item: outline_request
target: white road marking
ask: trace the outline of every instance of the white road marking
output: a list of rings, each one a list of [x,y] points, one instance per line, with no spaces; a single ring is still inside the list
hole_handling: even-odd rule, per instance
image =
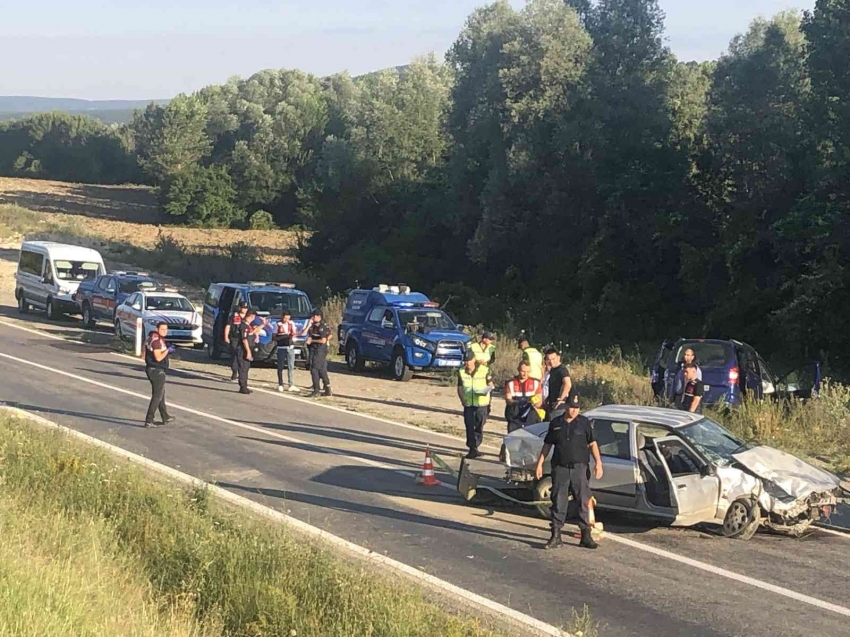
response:
[[[54,422],[18,409],[7,407],[0,407],[27,419],[32,419],[47,427],[60,430],[68,435],[109,451],[115,455],[156,471],[175,480],[191,486],[205,488],[221,499],[251,510],[271,519],[291,526],[306,534],[360,557],[400,572],[439,590],[441,595],[450,599],[461,598],[471,603],[501,615],[544,634],[556,637],[572,637],[554,626],[426,573],[418,569],[380,554],[252,500],[169,467]]]
[[[850,609],[747,576],[645,544],[609,532],[606,536],[611,541],[704,571],[744,584],[845,616],[850,618]],[[0,352],[0,357],[107,389],[148,401],[147,396],[81,376],[22,359]],[[189,413],[240,428],[253,431],[299,444],[310,444],[295,438],[203,412],[192,408],[171,404],[174,408]],[[328,450],[328,452],[359,463],[386,469],[411,477],[415,475],[404,469]]]
[[[815,528],[820,531],[841,537],[845,539],[850,539],[850,532],[846,531],[840,530],[841,527],[837,527],[830,525],[815,524]]]
[[[360,412],[355,412],[342,408],[313,401],[287,394],[282,394],[259,387],[254,387],[255,391],[272,395],[278,398],[292,400],[308,405],[322,408],[379,422],[401,428],[422,432],[426,432],[430,435],[441,437],[466,444],[466,439],[453,435],[387,419]],[[95,347],[106,347],[101,345],[79,341],[74,341],[42,331],[29,328],[0,319],[0,324],[39,336],[55,340],[72,342]],[[226,382],[223,377],[213,374],[206,374],[192,370],[180,369],[181,372],[212,380]],[[137,358],[118,352],[109,352],[116,356],[139,362]],[[493,446],[485,444],[480,447],[496,450]]]

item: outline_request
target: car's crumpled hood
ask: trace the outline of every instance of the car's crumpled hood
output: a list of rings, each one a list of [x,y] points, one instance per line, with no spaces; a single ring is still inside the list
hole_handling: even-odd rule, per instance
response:
[[[760,478],[772,482],[794,498],[803,499],[814,493],[823,493],[832,491],[839,486],[839,479],[831,473],[813,466],[790,454],[768,446],[760,446],[732,455],[735,460]]]

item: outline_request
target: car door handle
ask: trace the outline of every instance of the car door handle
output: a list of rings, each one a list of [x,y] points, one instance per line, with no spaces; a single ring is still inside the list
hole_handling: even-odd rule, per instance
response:
[[[681,489],[686,489],[687,487],[687,485],[681,484],[676,486],[678,487],[676,488]]]

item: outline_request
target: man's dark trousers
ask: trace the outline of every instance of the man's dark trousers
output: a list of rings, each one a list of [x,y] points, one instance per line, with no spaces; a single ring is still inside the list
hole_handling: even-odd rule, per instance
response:
[[[165,399],[165,393],[166,371],[161,368],[148,366],[146,369],[146,374],[152,386],[152,396],[146,416],[145,422],[150,423],[154,422],[154,417],[158,409],[161,417],[164,422],[168,419],[167,409]]]
[[[232,373],[231,378],[232,379],[238,378],[238,349],[231,344],[229,345],[230,355],[230,365]]]
[[[311,348],[311,356],[310,367],[313,391],[319,392],[320,388],[320,379],[326,391],[330,388],[330,382],[327,370],[327,357],[328,351],[327,346],[320,346],[315,348]]]
[[[240,347],[237,351],[235,357],[240,391],[246,391],[248,388],[248,376],[251,363],[246,357],[244,347]]]
[[[571,467],[553,466],[550,516],[553,530],[560,530],[566,522],[569,495],[571,491],[579,511],[579,518],[578,527],[583,530],[590,528],[588,505],[591,494],[589,480],[588,463],[575,463]]]
[[[483,406],[479,407],[473,406],[466,406],[463,411],[466,434],[466,444],[470,451],[475,450],[482,444],[483,438],[483,429],[489,414],[489,406]]]

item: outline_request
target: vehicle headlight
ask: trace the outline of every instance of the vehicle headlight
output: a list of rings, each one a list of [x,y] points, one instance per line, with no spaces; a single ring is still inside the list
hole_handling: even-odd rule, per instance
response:
[[[412,343],[417,347],[430,351],[434,351],[437,347],[432,343],[415,335],[412,339]]]
[[[145,320],[145,324],[149,326],[156,327],[160,321],[158,319],[149,318]]]

